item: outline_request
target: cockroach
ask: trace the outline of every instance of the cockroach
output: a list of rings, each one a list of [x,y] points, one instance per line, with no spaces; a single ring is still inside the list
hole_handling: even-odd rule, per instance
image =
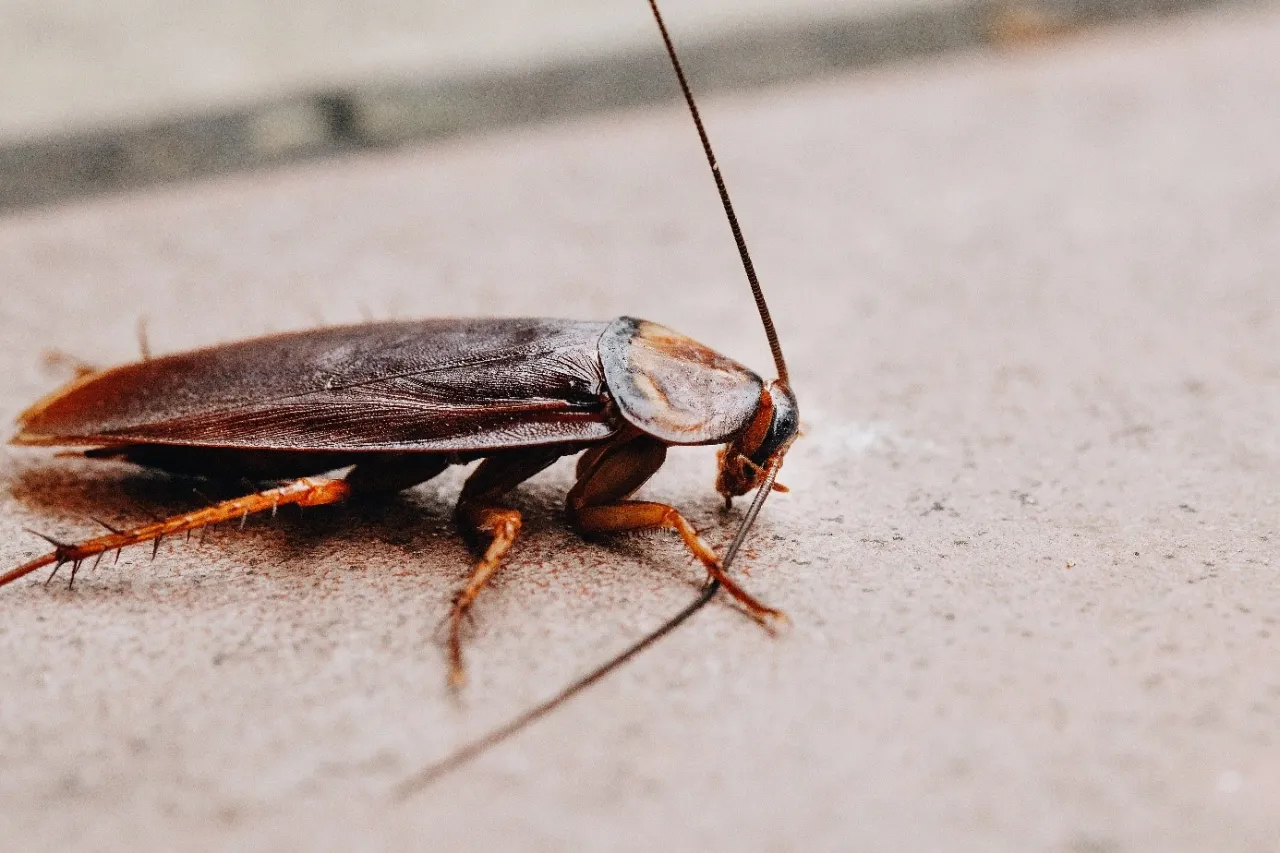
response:
[[[278,335],[154,358],[82,376],[22,413],[13,445],[78,447],[85,458],[125,461],[177,474],[248,480],[270,487],[180,515],[70,544],[51,540],[54,549],[0,576],[0,587],[47,566],[70,566],[71,583],[83,563],[123,549],[292,504],[305,508],[410,488],[455,465],[481,460],[462,487],[454,516],[464,534],[485,547],[472,574],[453,600],[447,622],[450,683],[464,682],[461,628],[480,591],[505,561],[521,529],[521,513],[502,504],[507,493],[563,456],[581,453],[565,504],[569,521],[581,534],[674,530],[707,572],[708,582],[694,602],[650,635],[548,701],[405,783],[401,793],[409,793],[536,720],[674,629],[724,589],[767,627],[784,614],[756,600],[726,573],[770,491],[798,428],[798,409],[774,325],[704,125],[656,0],[648,1],[705,154],[773,355],[778,378],[767,382],[750,369],[667,327],[623,315],[606,323],[543,318],[443,319],[363,324]],[[667,504],[630,498],[663,464],[670,446],[721,445],[715,489],[728,502],[755,489],[757,494],[721,559],[677,509]]]

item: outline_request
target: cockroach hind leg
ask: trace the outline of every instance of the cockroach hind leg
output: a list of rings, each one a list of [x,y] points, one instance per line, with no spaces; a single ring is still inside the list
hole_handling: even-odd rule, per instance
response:
[[[350,487],[344,480],[324,478],[303,478],[269,490],[258,492],[128,530],[113,532],[74,544],[66,543],[36,531],[29,531],[53,545],[53,551],[0,575],[0,587],[10,583],[44,566],[55,565],[46,584],[52,581],[60,567],[68,562],[73,562],[73,580],[81,562],[91,557],[97,558],[109,551],[115,551],[117,558],[124,547],[147,542],[153,542],[153,558],[163,537],[186,532],[252,513],[270,510],[272,506],[288,504],[317,505],[336,502],[349,496]]]

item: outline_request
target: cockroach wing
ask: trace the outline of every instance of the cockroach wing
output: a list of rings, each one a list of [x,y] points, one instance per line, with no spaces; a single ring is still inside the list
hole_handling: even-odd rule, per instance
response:
[[[621,415],[631,424],[666,443],[686,445],[724,443],[747,426],[760,404],[764,381],[748,368],[689,338],[659,324],[624,316],[611,322],[600,338],[600,358],[608,388]]]
[[[101,445],[154,444],[305,451],[340,450],[478,451],[605,439],[622,426],[609,409],[597,348],[605,323],[526,318],[522,319],[445,319],[350,326],[273,336],[140,362],[94,374],[37,404],[21,416],[15,443],[41,445]]]

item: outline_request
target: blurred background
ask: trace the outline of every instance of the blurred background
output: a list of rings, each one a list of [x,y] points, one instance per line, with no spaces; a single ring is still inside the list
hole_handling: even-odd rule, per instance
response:
[[[306,0],[190,0],[182,3],[136,0],[0,0],[0,211],[147,184],[598,110],[616,109],[675,95],[646,6],[638,0],[474,0],[464,3],[435,0]],[[827,74],[835,70],[965,49],[1005,49],[1115,22],[1151,20],[1216,0],[670,0],[665,10],[699,90],[743,88]]]

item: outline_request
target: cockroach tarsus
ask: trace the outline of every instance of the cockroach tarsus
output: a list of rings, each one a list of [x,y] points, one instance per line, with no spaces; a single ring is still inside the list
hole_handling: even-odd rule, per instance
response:
[[[655,631],[543,704],[404,783],[399,793],[409,794],[520,730],[617,668],[693,615],[723,588],[766,627],[784,615],[754,598],[726,574],[770,491],[798,428],[798,409],[777,335],[709,138],[656,1],[648,1],[707,159],[772,352],[778,378],[767,382],[746,367],[665,326],[625,316],[604,323],[541,318],[444,319],[366,324],[267,337],[162,357],[150,356],[123,367],[87,373],[22,413],[12,444],[78,447],[86,458],[120,460],[176,473],[251,480],[251,493],[126,530],[103,524],[107,533],[73,544],[46,537],[54,549],[0,576],[0,587],[44,567],[70,565],[72,581],[85,561],[150,541],[155,556],[162,539],[292,505],[302,508],[411,488],[455,465],[479,461],[462,488],[454,513],[459,528],[482,549],[472,575],[453,600],[446,622],[450,683],[464,680],[461,629],[477,597],[507,557],[521,530],[521,513],[502,504],[506,494],[565,455],[580,454],[565,506],[571,524],[583,534],[673,530],[707,572],[708,583],[694,602]],[[721,559],[675,507],[630,498],[664,463],[669,446],[720,445],[715,488],[728,502],[755,489],[755,498]]]

